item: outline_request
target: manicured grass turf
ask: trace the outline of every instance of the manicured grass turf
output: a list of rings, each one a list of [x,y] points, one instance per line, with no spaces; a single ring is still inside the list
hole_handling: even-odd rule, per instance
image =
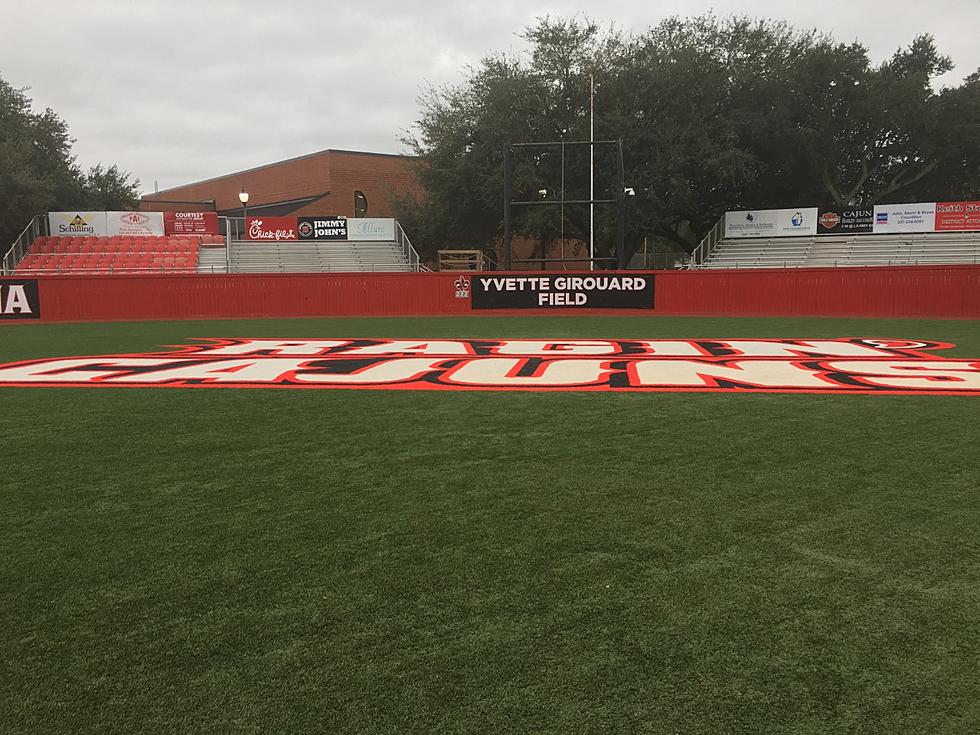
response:
[[[659,733],[976,733],[980,728],[980,399],[967,397],[318,391],[0,389],[0,733],[648,732]],[[949,355],[980,358],[980,322],[806,320],[569,318],[242,321],[0,327],[0,360],[153,350],[194,337],[885,337],[952,341],[961,346]]]

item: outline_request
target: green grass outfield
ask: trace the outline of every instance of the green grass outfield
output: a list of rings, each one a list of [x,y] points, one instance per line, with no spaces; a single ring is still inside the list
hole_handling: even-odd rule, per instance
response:
[[[148,389],[6,388],[0,396],[0,733],[683,733],[977,733],[980,729],[980,403],[977,397],[656,393],[527,393]],[[372,337],[747,338],[882,337],[954,341],[951,356],[980,357],[980,321],[563,317],[559,318],[354,319],[1,326],[0,360],[155,350],[194,337]]]

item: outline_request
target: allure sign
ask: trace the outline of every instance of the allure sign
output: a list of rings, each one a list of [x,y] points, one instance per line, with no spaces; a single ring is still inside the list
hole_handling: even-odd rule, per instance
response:
[[[296,217],[247,217],[246,222],[246,239],[256,241],[294,241],[298,240]]]

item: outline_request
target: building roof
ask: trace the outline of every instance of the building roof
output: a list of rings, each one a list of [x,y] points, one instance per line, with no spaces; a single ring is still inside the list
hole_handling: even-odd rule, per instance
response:
[[[341,149],[325,149],[315,152],[285,159],[278,161],[201,180],[195,181],[146,194],[140,198],[152,199],[168,192],[177,191],[188,187],[217,181],[231,177],[239,176],[260,171],[282,165],[333,153],[362,156],[385,157],[407,160],[412,160],[418,157],[408,155],[370,152]]]

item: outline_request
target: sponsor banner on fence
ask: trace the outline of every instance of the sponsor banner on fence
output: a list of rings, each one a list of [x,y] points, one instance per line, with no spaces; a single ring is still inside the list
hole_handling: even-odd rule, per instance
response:
[[[354,241],[395,241],[395,218],[349,218],[347,222],[348,238]]]
[[[40,319],[40,305],[38,285],[37,280],[0,280],[0,320],[33,319]]]
[[[300,240],[348,240],[348,221],[346,217],[338,216],[305,216],[298,217],[297,230]]]
[[[247,217],[245,236],[247,240],[264,241],[298,241],[297,222],[296,216],[267,217]]]
[[[806,208],[738,211],[725,213],[724,237],[729,238],[755,238],[801,236],[815,235],[817,226],[817,207]]]
[[[164,234],[169,235],[192,234],[219,234],[218,217],[217,212],[163,212],[164,224]]]
[[[654,275],[633,276],[590,274],[537,275],[531,276],[472,276],[471,281],[471,309],[598,308],[654,309]]]
[[[874,218],[873,233],[878,234],[927,232],[931,232],[935,230],[936,203],[909,203],[907,204],[874,205]]]
[[[940,202],[936,204],[935,221],[935,231],[980,231],[980,201],[969,201],[967,202]]]
[[[942,357],[929,351],[950,348],[953,344],[889,339],[654,339],[600,340],[548,339],[526,340],[492,339],[238,339],[207,340],[168,352],[40,359],[0,365],[0,386],[236,388],[547,391],[692,391],[697,392],[961,395],[980,396],[980,359]]]
[[[66,211],[64,212],[49,212],[48,216],[49,222],[49,235],[54,236],[68,237],[75,236],[107,236],[107,213],[90,211]]]
[[[817,234],[837,235],[860,234],[867,234],[873,231],[874,212],[869,206],[868,208],[838,209],[826,209],[820,210],[817,220]]]
[[[161,236],[165,234],[163,212],[142,212],[132,211],[128,212],[114,211],[105,212],[107,223],[107,234],[111,236],[127,235],[136,236]]]

